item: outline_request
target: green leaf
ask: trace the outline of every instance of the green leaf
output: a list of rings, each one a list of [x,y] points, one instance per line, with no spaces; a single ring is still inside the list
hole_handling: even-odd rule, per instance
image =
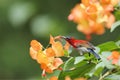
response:
[[[75,60],[74,64],[76,64],[84,60],[86,58],[83,56],[79,56],[75,58]]]
[[[96,68],[94,68],[88,73],[86,75],[92,78],[92,77],[96,76],[94,77],[99,78],[100,74],[101,75],[104,68],[105,67],[103,62],[98,63],[95,67]]]
[[[116,42],[116,44],[120,49],[120,40]]]
[[[103,65],[109,69],[112,69],[116,67],[114,65],[113,67],[111,60],[106,59],[111,55],[111,52],[102,52],[101,59],[103,63]]]
[[[94,75],[96,76],[100,76],[100,75],[102,72],[105,66],[103,62],[100,62],[100,63],[96,65]]]
[[[116,49],[118,49],[118,47],[114,41],[110,41],[99,45],[97,46],[99,47],[101,52],[104,51],[110,51]]]
[[[99,47],[95,47],[95,50],[93,50],[97,53],[101,52],[100,51],[100,48]]]
[[[79,62],[74,65],[76,67],[74,68],[79,68],[79,67],[84,65],[88,62],[84,60],[83,60]]]
[[[114,74],[110,75],[108,75],[108,76],[103,79],[105,80],[120,80],[120,75]]]
[[[118,10],[114,11],[114,14],[115,18],[117,21],[120,20],[120,7],[119,9],[120,5],[118,8],[117,6]]]
[[[93,76],[88,80],[98,80],[99,78],[95,76]]]
[[[118,61],[118,65],[120,66],[120,58]]]
[[[63,56],[70,57],[70,55],[72,52],[72,47],[70,45],[69,50],[64,50],[64,54],[66,55]]]
[[[74,66],[75,59],[76,58],[72,57],[66,61],[63,68],[63,71],[68,70],[75,67]]]
[[[74,78],[81,77],[85,76],[85,74],[92,70],[91,69],[96,65],[92,63],[89,64],[89,63],[86,63],[86,61],[81,61],[80,63],[82,63],[81,65],[77,65],[77,67],[75,69],[72,70],[70,70],[69,71],[67,70],[67,71],[63,71],[60,73],[59,78],[58,78],[59,80],[65,80],[65,78],[66,76],[70,76],[73,80]],[[85,63],[83,64],[83,63]]]
[[[104,68],[103,67],[99,67],[94,73],[94,75],[98,77],[98,75],[99,77],[102,72]]]
[[[120,20],[112,24],[110,32],[113,32],[119,25],[120,27]]]
[[[72,57],[67,60],[64,65],[63,69],[64,71],[74,69],[72,68],[76,68],[85,64],[87,63],[83,61],[85,58],[84,56],[80,56],[78,57]]]
[[[64,55],[65,57],[69,57],[69,54],[67,50],[64,50]]]

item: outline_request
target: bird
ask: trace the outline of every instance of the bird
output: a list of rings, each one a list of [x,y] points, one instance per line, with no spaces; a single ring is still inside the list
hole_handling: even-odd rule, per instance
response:
[[[67,41],[71,46],[77,50],[79,50],[77,51],[81,54],[79,55],[83,55],[85,53],[90,53],[88,54],[92,53],[99,61],[101,59],[99,55],[93,50],[95,50],[95,46],[91,43],[85,40],[81,40],[73,38],[74,37],[69,37],[61,36],[61,38]]]

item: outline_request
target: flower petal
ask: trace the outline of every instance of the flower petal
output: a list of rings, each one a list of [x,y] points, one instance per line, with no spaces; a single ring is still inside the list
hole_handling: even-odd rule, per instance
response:
[[[52,73],[53,73],[53,69],[52,71],[46,64],[42,63],[41,65],[41,69],[45,70],[45,72]]]
[[[55,76],[52,76],[52,78],[51,76],[49,80],[57,80],[59,79]]]
[[[48,43],[53,44],[55,43],[54,39],[52,35],[50,35],[50,42]]]
[[[37,58],[37,51],[35,51],[31,46],[30,48],[30,55],[32,59],[36,60]]]
[[[67,41],[65,45],[64,44],[64,49],[68,51],[70,47],[70,45]]]
[[[41,63],[48,64],[49,62],[48,58],[45,54],[44,52],[39,52],[37,55],[37,62],[41,64]]]
[[[42,45],[36,40],[32,40],[30,44],[33,49],[37,51],[42,50]]]
[[[61,43],[57,41],[57,43],[56,41],[53,45],[52,43],[52,49],[54,50],[56,58],[57,57],[59,57],[64,56],[64,52],[63,47]]]
[[[50,47],[51,48],[47,48],[46,51],[46,55],[49,57],[54,57],[55,55],[55,54],[54,50]]]
[[[55,58],[54,61],[54,63],[53,63],[56,68],[58,68],[62,63],[63,65],[63,60],[62,62],[61,58]]]

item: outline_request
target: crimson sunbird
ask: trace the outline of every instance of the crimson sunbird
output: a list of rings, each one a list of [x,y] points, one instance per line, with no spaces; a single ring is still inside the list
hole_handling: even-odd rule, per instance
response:
[[[61,38],[65,39],[70,45],[79,51],[80,55],[83,55],[85,53],[90,53],[88,54],[92,53],[98,60],[100,60],[100,56],[94,51],[95,49],[94,45],[89,42],[84,40],[80,40],[70,37],[61,36]]]

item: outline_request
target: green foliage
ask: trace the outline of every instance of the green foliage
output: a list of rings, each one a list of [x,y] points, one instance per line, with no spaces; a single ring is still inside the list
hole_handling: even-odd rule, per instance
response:
[[[97,46],[97,49],[99,46],[100,50],[100,53],[102,54],[99,54],[101,58],[101,60],[96,60],[95,58],[87,56],[89,54],[87,54],[83,56],[71,57],[65,62],[63,66],[63,70],[60,72],[59,77],[58,75],[59,80],[64,80],[66,76],[70,76],[71,79],[74,79],[80,77],[85,77],[89,79],[90,80],[95,80],[93,79],[98,80],[118,80],[120,76],[120,72],[119,63],[118,66],[112,64],[112,60],[108,60],[107,58],[111,55],[111,51],[115,50],[119,50],[120,48],[119,46],[118,48],[119,41],[116,42],[112,41],[108,41],[110,42],[103,43]]]
[[[120,40],[116,42],[116,44],[120,49]]]
[[[113,32],[116,28],[120,26],[120,20],[118,21],[117,21],[113,24],[112,24],[110,32]]]
[[[75,58],[71,58],[65,63],[64,67],[65,66],[64,70],[61,72],[59,76],[59,80],[64,80],[65,77],[69,75],[72,79],[79,77],[85,76],[85,74],[89,72],[95,65],[96,64],[91,63],[87,63],[87,62],[83,60],[79,62],[76,64],[74,64],[75,60]]]
[[[120,79],[120,75],[114,74],[110,75],[107,76],[107,78],[106,76],[104,80],[119,80]]]
[[[117,49],[118,49],[118,47],[114,41],[108,41],[110,42],[103,43],[97,46],[99,47],[101,52],[104,51],[111,51]]]
[[[63,71],[68,70],[69,70],[75,66],[73,66],[75,59],[76,58],[71,57],[70,59],[65,62],[63,69]]]
[[[119,5],[118,10],[117,9],[114,13],[116,20],[120,20],[120,7]]]
[[[1,34],[0,41],[0,70],[1,74],[0,75],[0,79],[5,80],[10,80],[8,79],[15,80],[19,79],[30,80],[43,80],[43,78],[40,78],[41,72],[41,70],[39,66],[35,61],[31,60],[29,53],[29,43],[32,39],[36,39],[41,40],[44,45],[48,43],[45,42],[49,40],[48,39],[49,34],[58,35],[70,35],[79,38],[84,39],[83,35],[78,33],[78,31],[74,28],[75,24],[71,22],[68,22],[67,17],[70,12],[70,9],[79,1],[75,0],[68,1],[66,0],[51,0],[53,1],[47,0],[0,0],[0,30],[0,36]],[[106,58],[111,55],[111,51],[114,50],[120,51],[120,41],[115,42],[110,40],[116,39],[119,36],[120,32],[115,32],[115,30],[119,28],[120,22],[119,24],[120,16],[120,10],[118,10],[114,12],[115,17],[117,22],[114,23],[111,29],[112,34],[107,34],[110,32],[106,32],[106,34],[100,37],[94,36],[93,37],[93,41],[95,44],[100,43],[97,47],[101,50],[96,53],[100,53],[101,60],[99,61],[95,60],[94,56],[90,56],[90,58],[87,53],[86,55],[77,57],[77,56],[73,58],[73,57],[66,61],[64,65],[63,66],[63,72],[56,70],[54,74],[49,75],[50,78],[52,75],[56,75],[56,76],[60,75],[59,78],[63,78],[67,75],[69,75],[73,78],[83,76],[81,77],[86,77],[90,80],[97,80],[103,77],[106,80],[115,80],[113,79],[119,80],[120,71],[119,69],[120,63],[120,59],[119,62],[119,66],[118,66],[111,64],[112,60],[107,60]],[[70,52],[65,51],[67,57],[68,57]],[[108,72],[110,72],[111,73],[106,76],[104,75]],[[90,59],[92,59],[91,63],[88,63]],[[110,42],[107,42],[109,38]],[[68,70],[69,73],[67,73]],[[61,6],[62,3],[62,8]]]

